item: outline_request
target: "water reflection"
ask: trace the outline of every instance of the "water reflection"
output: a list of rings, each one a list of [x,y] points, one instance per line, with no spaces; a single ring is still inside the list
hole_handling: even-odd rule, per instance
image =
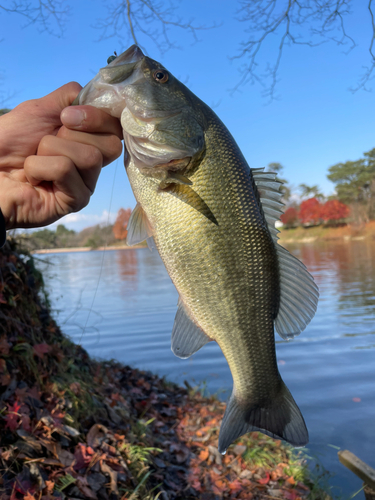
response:
[[[138,268],[137,253],[135,249],[128,249],[122,250],[116,252],[115,256],[119,274],[119,276],[126,286],[121,287],[121,293],[126,296],[130,293],[136,292],[137,288],[137,278]]]
[[[324,243],[312,245],[288,246],[288,249],[303,261],[313,275],[320,289],[321,297],[318,308],[324,307],[324,302],[328,302],[331,313],[337,321],[337,332],[340,336],[351,337],[371,335],[375,334],[375,242],[355,241],[356,242]]]

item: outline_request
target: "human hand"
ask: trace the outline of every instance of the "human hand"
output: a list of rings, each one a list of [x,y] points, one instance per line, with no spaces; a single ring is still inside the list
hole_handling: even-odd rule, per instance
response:
[[[91,106],[77,106],[69,107],[81,89],[80,84],[72,82],[65,85],[48,95],[39,99],[25,101],[8,113],[0,117],[0,207],[6,223],[6,229],[45,226],[70,213],[78,211],[87,205],[94,190],[102,167],[110,163],[120,156],[122,149],[122,130],[119,120],[100,110]]]

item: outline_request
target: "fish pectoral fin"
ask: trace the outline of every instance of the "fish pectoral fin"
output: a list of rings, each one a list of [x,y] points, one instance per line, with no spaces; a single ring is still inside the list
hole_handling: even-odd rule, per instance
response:
[[[249,432],[258,431],[276,439],[281,439],[297,447],[305,446],[308,442],[308,433],[305,422],[301,413],[291,394],[285,384],[281,380],[281,388],[277,396],[261,404],[248,403],[237,398],[234,390],[228,402],[220,430],[218,448],[220,453],[224,454],[231,443],[241,436]]]
[[[169,185],[162,191],[169,193],[177,198],[183,202],[189,205],[199,212],[216,225],[218,225],[217,219],[214,215],[211,210],[205,202],[189,185],[179,184],[174,183]]]
[[[185,176],[177,172],[172,171],[168,171],[166,175],[166,178],[161,181],[159,185],[160,189],[164,189],[170,185],[171,184],[175,184],[190,185],[194,184]]]
[[[127,226],[127,232],[128,230],[126,241],[129,246],[132,246],[140,243],[146,240],[153,235],[153,230],[151,225],[143,209],[138,202],[129,219]]]
[[[195,324],[188,314],[182,301],[179,299],[178,307],[172,332],[172,337],[171,348],[173,353],[178,357],[184,359],[189,357],[210,341],[213,339],[206,335],[200,327]]]

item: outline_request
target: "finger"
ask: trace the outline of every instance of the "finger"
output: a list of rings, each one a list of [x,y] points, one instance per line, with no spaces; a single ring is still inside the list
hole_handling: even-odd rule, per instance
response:
[[[93,193],[95,188],[98,176],[103,165],[103,157],[99,149],[94,146],[71,141],[54,136],[48,135],[43,137],[39,144],[37,154],[39,156],[64,156],[69,158],[73,163],[77,169],[79,174],[90,191]]]
[[[113,117],[104,111],[91,106],[71,106],[64,109],[61,113],[60,118],[63,124],[67,127],[73,129],[91,133],[107,133],[116,135],[119,139],[123,139],[122,127],[119,120]]]
[[[28,182],[32,185],[43,191],[50,203],[55,206],[45,207],[51,215],[54,210],[58,216],[65,215],[72,212],[79,211],[87,205],[90,199],[91,193],[78,172],[73,162],[70,158],[63,156],[30,156],[25,160],[24,169]]]
[[[103,157],[103,166],[108,165],[120,156],[122,152],[122,142],[116,135],[104,134],[91,134],[70,129],[62,126],[57,134],[57,137],[78,143],[94,146],[99,149]]]
[[[50,104],[53,109],[57,109],[61,112],[64,108],[70,105],[75,99],[82,88],[80,84],[76,82],[69,82],[47,95],[42,98],[45,102]]]

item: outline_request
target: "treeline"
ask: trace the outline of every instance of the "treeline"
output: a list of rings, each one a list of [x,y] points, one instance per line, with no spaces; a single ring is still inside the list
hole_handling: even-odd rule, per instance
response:
[[[364,153],[364,157],[356,161],[349,161],[335,164],[328,169],[327,178],[335,184],[335,194],[327,197],[321,193],[317,185],[309,186],[305,184],[300,184],[296,191],[287,181],[279,177],[283,170],[283,166],[278,163],[270,163],[267,170],[277,172],[279,180],[284,182],[282,189],[284,202],[286,206],[285,214],[280,218],[285,227],[295,227],[299,225],[307,226],[321,224],[328,224],[333,225],[345,222],[349,222],[357,225],[365,223],[375,219],[375,148]]]
[[[60,224],[55,230],[45,229],[25,233],[17,234],[16,238],[24,247],[30,251],[42,249],[85,247],[95,248],[110,245],[116,242],[113,232],[113,225],[107,225],[104,226],[99,224],[91,227],[86,228],[79,232],[67,229],[64,225]]]

